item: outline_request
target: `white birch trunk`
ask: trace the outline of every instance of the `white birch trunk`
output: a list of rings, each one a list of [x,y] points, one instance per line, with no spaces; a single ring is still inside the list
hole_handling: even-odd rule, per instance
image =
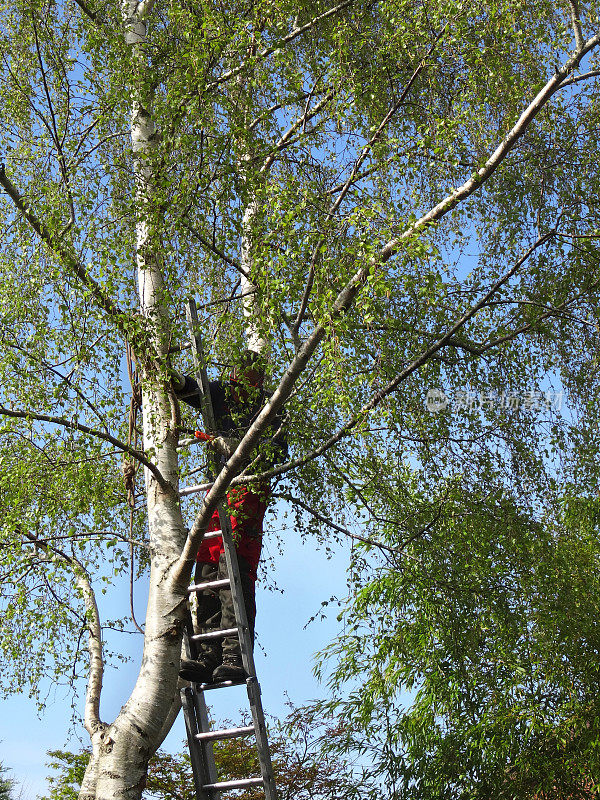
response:
[[[260,317],[260,311],[258,300],[257,288],[250,278],[252,271],[252,239],[253,227],[258,209],[256,199],[251,199],[244,212],[242,222],[241,251],[240,263],[243,273],[241,280],[241,289],[246,338],[248,349],[259,354],[266,355],[268,344],[258,330],[257,321]]]
[[[145,785],[148,761],[164,738],[166,723],[171,719],[177,687],[186,586],[171,580],[171,569],[177,562],[186,538],[178,497],[177,417],[163,381],[155,376],[150,365],[144,367],[142,404],[144,449],[171,487],[161,488],[153,474],[145,470],[151,561],[151,571],[142,663],[132,694],[114,722],[102,734],[97,757],[93,757],[86,775],[86,799],[105,800],[138,800]],[[163,278],[156,224],[150,225],[149,218],[154,212],[151,154],[156,141],[151,109],[141,103],[141,93],[132,100],[131,135],[135,160],[137,212],[136,229],[136,253],[140,310],[150,325],[153,355],[166,357],[167,337]],[[143,47],[146,37],[146,24],[136,13],[136,3],[126,5],[127,30],[126,39],[142,71],[144,67]],[[95,796],[89,791],[95,782]]]
[[[242,274],[240,287],[242,296],[242,302],[247,349],[265,356],[267,355],[268,343],[259,332],[260,306],[258,300],[258,287],[252,282],[251,277],[253,273],[253,242],[254,228],[259,209],[256,197],[252,191],[248,192],[251,188],[252,177],[249,172],[252,156],[252,150],[244,143],[239,163],[240,172],[246,184],[246,196],[251,198],[246,202],[242,219],[242,224],[240,248],[240,263]],[[237,81],[240,94],[246,97],[245,124],[248,128],[250,112],[251,90],[247,90],[248,79],[240,76]],[[247,52],[250,58],[255,52],[255,47],[253,43]]]

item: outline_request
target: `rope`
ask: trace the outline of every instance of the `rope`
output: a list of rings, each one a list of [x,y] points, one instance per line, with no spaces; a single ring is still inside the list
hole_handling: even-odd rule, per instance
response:
[[[131,396],[128,420],[128,434],[127,443],[130,448],[133,445],[137,447],[137,417],[138,411],[141,407],[141,385],[138,373],[134,365],[134,356],[129,342],[126,342],[126,360],[129,379],[131,387]],[[128,455],[125,455],[122,463],[123,478],[127,494],[127,501],[130,509],[135,509],[135,478],[139,464],[132,461]]]
[[[122,465],[123,478],[127,495],[127,501],[129,508],[130,571],[130,610],[132,621],[139,632],[144,633],[143,629],[136,620],[134,608],[134,573],[135,567],[134,560],[133,527],[136,497],[135,490],[135,480],[139,462],[134,462],[125,454]],[[138,372],[134,364],[134,357],[130,344],[126,341],[126,358],[127,368],[131,389],[131,396],[128,419],[128,436],[127,443],[131,448],[132,442],[137,448],[137,413],[141,409],[142,399],[141,384]]]

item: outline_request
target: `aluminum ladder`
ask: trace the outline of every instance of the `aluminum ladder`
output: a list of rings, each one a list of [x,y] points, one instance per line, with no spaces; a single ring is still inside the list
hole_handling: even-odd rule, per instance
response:
[[[205,539],[222,535],[228,575],[226,579],[205,582],[188,587],[190,593],[230,586],[237,625],[236,629],[227,629],[201,634],[194,634],[191,614],[189,614],[184,644],[189,659],[198,657],[198,646],[203,640],[238,635],[239,639],[243,666],[247,676],[245,681],[252,720],[252,725],[211,731],[204,692],[240,685],[231,681],[214,684],[195,684],[180,690],[197,800],[219,800],[220,792],[263,785],[266,800],[277,800],[277,795],[259,686],[253,656],[253,644],[247,619],[237,558],[230,520],[225,505],[221,504],[218,508],[221,531],[205,533]],[[214,741],[254,735],[259,760],[261,775],[240,780],[218,780],[212,745]],[[216,429],[201,339],[199,331],[196,305],[193,299],[187,303],[186,316],[191,338],[192,350],[199,388],[203,419],[206,432],[215,433]]]

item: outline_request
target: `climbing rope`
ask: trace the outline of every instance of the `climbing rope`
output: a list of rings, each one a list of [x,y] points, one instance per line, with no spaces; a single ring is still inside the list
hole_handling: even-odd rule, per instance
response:
[[[130,344],[126,341],[126,361],[131,390],[131,396],[128,420],[128,432],[127,443],[129,447],[137,447],[137,418],[138,412],[141,408],[141,384],[138,372],[135,366],[133,353]],[[137,471],[139,465],[133,461],[128,454],[124,454],[122,467],[124,483],[127,493],[127,501],[131,510],[135,509],[135,479]]]
[[[130,610],[132,621],[139,632],[144,633],[143,629],[136,620],[134,608],[134,575],[135,567],[134,560],[133,527],[136,497],[135,492],[135,480],[139,463],[133,461],[126,453],[123,458],[122,469],[124,482],[127,494],[127,501],[129,508],[130,573]],[[128,419],[128,434],[127,443],[129,447],[133,446],[137,448],[137,417],[142,401],[141,384],[138,371],[135,367],[135,360],[130,344],[126,341],[126,361],[131,390],[131,396]]]

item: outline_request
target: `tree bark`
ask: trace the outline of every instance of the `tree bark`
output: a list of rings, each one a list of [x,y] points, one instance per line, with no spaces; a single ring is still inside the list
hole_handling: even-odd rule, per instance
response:
[[[159,482],[154,472],[145,467],[151,565],[142,665],[132,694],[115,721],[102,732],[98,748],[90,762],[84,782],[86,800],[139,799],[144,788],[149,760],[164,737],[166,723],[172,716],[173,702],[178,680],[187,583],[184,579],[179,582],[171,578],[171,568],[178,561],[186,536],[178,497],[177,408],[157,367],[168,357],[168,325],[164,302],[164,287],[153,195],[153,177],[152,152],[156,145],[156,134],[150,104],[140,85],[135,91],[132,103],[131,134],[135,162],[136,192],[136,259],[140,308],[153,350],[152,354],[138,354],[142,373],[142,406],[144,450],[165,480]],[[140,75],[144,74],[146,23],[138,5],[131,1],[125,6],[126,40],[131,47],[132,58],[139,64]]]

